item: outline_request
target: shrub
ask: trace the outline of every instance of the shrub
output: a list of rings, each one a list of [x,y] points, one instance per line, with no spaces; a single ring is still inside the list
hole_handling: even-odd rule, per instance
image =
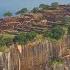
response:
[[[39,9],[38,7],[34,7],[31,11],[31,12],[36,13],[40,10]]]
[[[20,33],[19,35],[15,36],[15,41],[19,43],[19,44],[23,44],[27,42],[26,35],[25,33]]]
[[[12,13],[9,11],[8,11],[4,13],[4,16],[12,16]]]
[[[56,59],[55,60],[51,60],[49,63],[50,65],[59,64],[63,64],[65,62],[61,59],[57,59],[59,60]]]
[[[3,38],[3,42],[6,43],[4,44],[8,46],[9,45],[13,42],[13,38],[9,37],[7,38]]]
[[[13,38],[15,38],[10,35],[0,35],[0,47],[7,46],[13,42],[13,39]]]
[[[16,12],[16,15],[21,14],[19,15],[23,15],[23,14],[28,12],[28,9],[26,8],[22,8],[22,9]]]
[[[68,30],[67,31],[70,36],[70,26],[68,26]]]
[[[36,37],[37,33],[33,31],[31,32],[26,33],[26,38],[30,41],[34,39]]]
[[[37,33],[33,31],[32,32],[22,33],[18,34],[20,35],[15,36],[16,43],[17,42],[20,44],[25,44],[29,41],[33,40],[36,36]]]
[[[64,35],[65,31],[63,30],[64,29],[59,26],[54,26],[49,32],[48,30],[44,32],[44,36],[47,37],[51,38],[52,39],[58,40]]]

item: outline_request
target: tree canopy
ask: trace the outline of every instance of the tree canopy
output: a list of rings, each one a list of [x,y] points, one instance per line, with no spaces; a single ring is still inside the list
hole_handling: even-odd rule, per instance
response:
[[[17,42],[20,44],[26,44],[27,42],[32,40],[36,37],[37,33],[33,31],[32,32],[22,33],[18,34],[20,35],[15,36],[16,43]]]
[[[33,31],[26,33],[26,38],[30,41],[34,39],[36,37],[37,33]]]
[[[49,31],[44,32],[44,36],[47,37],[51,38],[52,39],[58,40],[63,36],[65,32],[62,27],[58,26],[55,26]]]
[[[51,4],[51,9],[57,9],[58,5],[59,6],[58,2],[54,2],[52,3]]]
[[[49,5],[41,4],[40,3],[39,8],[43,10],[45,9],[49,9]]]
[[[62,22],[64,25],[69,26],[70,24],[70,16],[64,16]]]
[[[19,44],[23,44],[27,43],[26,34],[24,33],[20,33],[19,35],[15,36],[15,41],[19,43]]]
[[[13,40],[14,36],[13,38],[10,34],[10,36],[6,36],[0,35],[0,47],[7,46],[13,42]]]
[[[18,15],[18,14],[22,15],[27,12],[28,12],[28,9],[27,8],[23,8],[15,13]]]
[[[68,33],[70,36],[70,26],[68,26]]]
[[[12,13],[9,11],[8,11],[4,13],[4,16],[12,16]]]
[[[39,9],[38,7],[34,7],[31,11],[31,12],[36,13],[40,10]]]

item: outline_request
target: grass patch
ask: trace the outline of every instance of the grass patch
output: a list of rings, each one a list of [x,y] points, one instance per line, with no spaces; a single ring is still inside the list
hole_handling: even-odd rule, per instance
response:
[[[7,48],[8,49],[6,46],[0,46],[0,52],[4,52]]]
[[[52,65],[57,64],[63,64],[64,62],[64,61],[60,59],[58,60],[52,60],[48,63]]]

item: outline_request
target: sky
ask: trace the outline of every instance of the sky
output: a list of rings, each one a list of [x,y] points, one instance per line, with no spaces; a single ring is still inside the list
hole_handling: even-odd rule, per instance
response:
[[[70,0],[0,0],[0,16],[2,16],[4,12],[5,13],[7,11],[12,11],[10,12],[14,13],[18,10],[26,7],[26,8],[31,9],[34,7],[40,6],[38,5],[42,3],[47,4],[51,4],[53,2],[59,2],[59,4],[70,4]]]

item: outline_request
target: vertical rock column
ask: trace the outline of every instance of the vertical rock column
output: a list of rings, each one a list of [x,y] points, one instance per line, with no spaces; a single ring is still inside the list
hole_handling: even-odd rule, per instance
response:
[[[2,54],[4,53],[0,52],[0,70],[1,70],[5,69],[2,67],[4,66],[3,63],[3,59]]]

